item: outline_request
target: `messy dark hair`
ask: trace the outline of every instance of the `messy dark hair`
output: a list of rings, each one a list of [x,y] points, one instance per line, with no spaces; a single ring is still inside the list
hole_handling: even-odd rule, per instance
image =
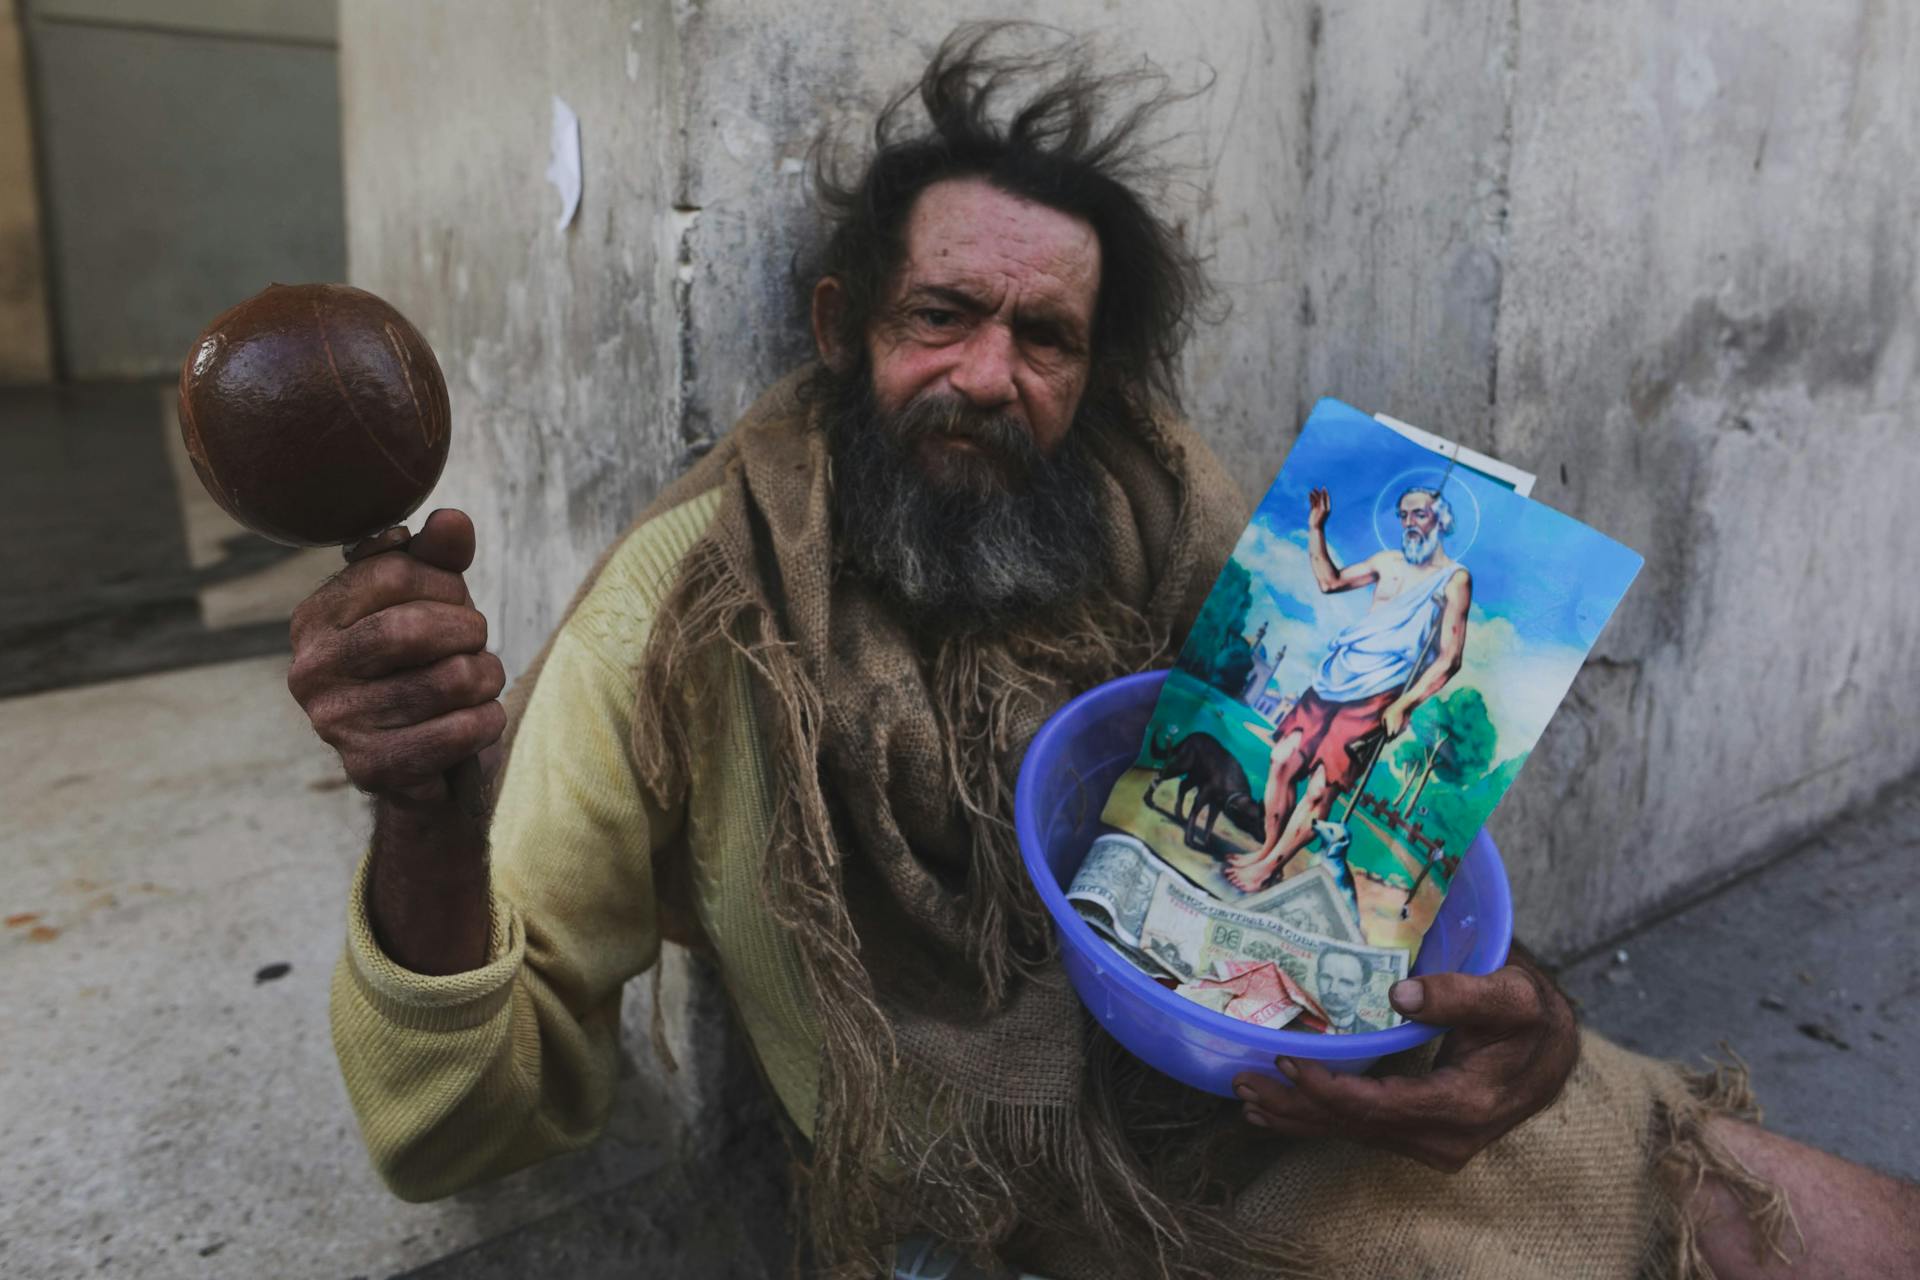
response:
[[[1140,194],[1164,184],[1165,170],[1149,160],[1148,126],[1164,108],[1189,96],[1149,61],[1120,71],[1101,72],[1087,40],[1029,22],[960,26],[942,42],[917,83],[894,98],[879,115],[865,163],[847,165],[829,134],[815,149],[813,177],[829,232],[823,253],[808,275],[837,277],[848,299],[835,337],[849,350],[863,350],[868,329],[904,260],[906,223],[919,194],[942,179],[978,177],[1013,195],[1086,220],[1098,234],[1102,264],[1092,335],[1090,394],[1115,393],[1130,408],[1179,404],[1179,354],[1213,292],[1200,258]],[[1002,112],[1004,98],[1033,85],[1025,99]],[[924,125],[908,118],[916,100],[925,113]]]

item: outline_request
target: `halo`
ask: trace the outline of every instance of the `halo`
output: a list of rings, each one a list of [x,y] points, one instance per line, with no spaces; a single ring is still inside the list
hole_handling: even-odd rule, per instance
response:
[[[1439,492],[1451,506],[1454,517],[1454,530],[1443,543],[1448,555],[1455,560],[1461,559],[1476,541],[1482,522],[1478,499],[1460,477],[1442,469],[1427,467],[1402,472],[1383,486],[1376,500],[1373,520],[1376,536],[1382,548],[1398,552],[1402,546],[1398,509],[1399,498],[1407,489],[1417,487]]]

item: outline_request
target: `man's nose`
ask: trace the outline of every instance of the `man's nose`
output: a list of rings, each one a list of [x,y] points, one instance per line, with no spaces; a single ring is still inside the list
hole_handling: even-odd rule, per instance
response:
[[[967,340],[947,378],[955,391],[976,408],[991,409],[1011,403],[1017,395],[1014,379],[1015,352],[1011,332],[998,324],[982,324]]]

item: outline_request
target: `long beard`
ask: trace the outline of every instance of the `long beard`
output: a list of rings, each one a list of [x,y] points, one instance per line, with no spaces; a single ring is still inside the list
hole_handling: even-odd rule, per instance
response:
[[[832,380],[826,416],[833,466],[837,550],[844,564],[872,583],[916,621],[970,630],[998,628],[1078,597],[1095,585],[1104,564],[1096,476],[1087,443],[1089,434],[1104,429],[1104,416],[1085,403],[1053,457],[1041,457],[1026,429],[1009,417],[975,410],[953,397],[920,397],[894,413],[881,414],[873,401],[870,371],[864,366]],[[979,452],[938,447],[937,464],[927,461],[929,439],[938,436],[966,438]]]
[[[1416,566],[1423,566],[1430,562],[1440,547],[1444,536],[1438,527],[1424,536],[1410,529],[1403,533],[1402,549],[1404,557],[1409,564]]]

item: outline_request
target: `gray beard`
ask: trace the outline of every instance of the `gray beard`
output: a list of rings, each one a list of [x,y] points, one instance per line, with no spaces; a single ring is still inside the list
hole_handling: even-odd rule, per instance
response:
[[[1441,546],[1444,536],[1437,526],[1429,535],[1423,536],[1411,530],[1403,533],[1402,548],[1403,556],[1409,564],[1418,567],[1429,563]]]
[[[1041,457],[1025,427],[1007,417],[973,410],[953,397],[919,398],[895,413],[881,414],[873,403],[870,372],[864,365],[849,375],[831,379],[826,417],[833,468],[836,547],[842,562],[917,621],[970,631],[993,629],[1076,599],[1096,584],[1105,560],[1095,473],[1087,437],[1102,427],[1085,405],[1053,457]],[[922,440],[943,433],[973,440],[989,457],[953,453],[933,476],[919,455]]]

